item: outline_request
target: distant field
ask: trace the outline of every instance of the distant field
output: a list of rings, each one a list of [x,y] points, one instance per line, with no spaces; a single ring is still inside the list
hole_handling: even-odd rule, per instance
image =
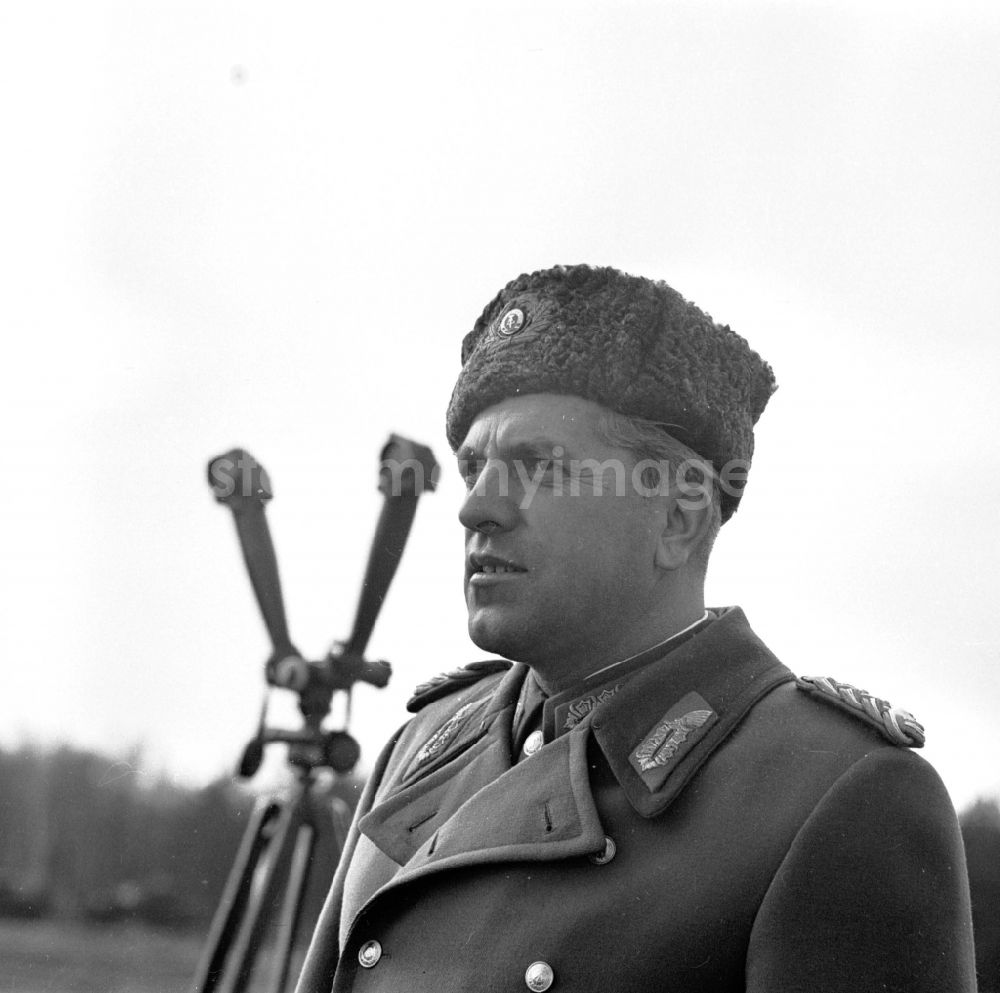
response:
[[[187,993],[204,939],[197,935],[178,935],[131,925],[86,926],[77,924],[0,920],[0,993]]]

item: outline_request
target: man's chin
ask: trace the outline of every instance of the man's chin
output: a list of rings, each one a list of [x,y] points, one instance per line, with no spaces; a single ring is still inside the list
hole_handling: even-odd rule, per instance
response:
[[[508,642],[503,636],[503,632],[496,629],[495,625],[489,625],[474,621],[470,619],[468,626],[469,637],[476,646],[486,652],[503,655],[507,658],[506,646]]]
[[[469,611],[468,632],[470,638],[476,646],[486,652],[504,657],[513,661],[521,661],[525,646],[525,630],[523,625],[518,625],[511,617],[498,617],[496,609],[478,609]]]

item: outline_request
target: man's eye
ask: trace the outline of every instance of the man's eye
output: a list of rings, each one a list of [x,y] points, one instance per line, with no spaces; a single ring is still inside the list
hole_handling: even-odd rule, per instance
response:
[[[459,461],[458,466],[459,472],[465,483],[467,488],[471,488],[475,483],[481,474],[486,462],[482,460],[471,459]]]

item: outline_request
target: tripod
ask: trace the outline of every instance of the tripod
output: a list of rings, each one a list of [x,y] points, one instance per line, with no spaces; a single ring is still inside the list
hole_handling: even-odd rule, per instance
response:
[[[321,846],[333,862],[344,846],[351,814],[344,800],[323,795],[317,788],[317,773],[326,768],[341,776],[354,770],[361,748],[347,730],[352,686],[359,681],[381,688],[387,685],[392,670],[387,662],[365,660],[365,649],[405,545],[421,492],[435,488],[438,468],[430,449],[393,434],[380,454],[379,489],[385,498],[374,536],[351,635],[345,643],[336,642],[322,661],[306,661],[289,638],[275,553],[265,514],[265,503],[273,497],[267,473],[246,451],[234,450],[212,460],[208,466],[209,483],[217,500],[232,510],[247,570],[273,649],[265,664],[265,684],[295,692],[305,726],[296,730],[267,727],[268,688],[256,735],[243,750],[237,775],[250,779],[259,769],[266,746],[277,742],[288,745],[287,761],[296,775],[290,794],[260,799],[254,808],[213,920],[191,989],[193,993],[245,993],[252,978],[259,993],[284,993],[291,977],[293,954],[304,931],[303,902],[315,872]],[[344,727],[333,731],[322,728],[335,692],[346,696]],[[264,985],[257,984],[260,954],[266,932],[273,935]]]

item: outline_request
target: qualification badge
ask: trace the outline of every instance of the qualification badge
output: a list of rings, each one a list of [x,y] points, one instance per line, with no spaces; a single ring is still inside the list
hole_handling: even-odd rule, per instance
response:
[[[672,770],[718,719],[712,707],[697,693],[689,693],[670,709],[650,730],[629,757],[630,762],[651,792],[660,788]]]

